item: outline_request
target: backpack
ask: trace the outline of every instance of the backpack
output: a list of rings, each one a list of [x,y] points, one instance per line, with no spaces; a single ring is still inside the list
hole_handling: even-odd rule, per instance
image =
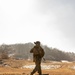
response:
[[[45,53],[43,49],[40,47],[39,50],[40,48],[39,52],[41,59],[43,57]]]
[[[42,48],[42,47],[37,48],[35,47],[34,46],[33,53],[36,57],[38,55],[42,58],[43,57],[45,53],[43,49]]]

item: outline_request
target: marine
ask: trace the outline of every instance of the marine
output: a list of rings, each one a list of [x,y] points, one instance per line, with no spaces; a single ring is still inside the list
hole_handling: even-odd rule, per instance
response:
[[[35,46],[30,50],[30,53],[33,53],[33,62],[35,62],[35,66],[36,65],[34,69],[33,70],[30,75],[32,75],[36,72],[40,73],[38,74],[41,75],[42,75],[41,66],[41,61],[45,53],[44,50],[40,45],[40,41],[38,41],[34,42]]]

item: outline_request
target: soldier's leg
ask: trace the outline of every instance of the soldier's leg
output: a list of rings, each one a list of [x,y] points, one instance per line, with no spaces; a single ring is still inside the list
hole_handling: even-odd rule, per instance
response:
[[[33,75],[37,70],[37,61],[35,61],[35,65],[36,65],[32,72],[31,71],[31,75]]]
[[[40,75],[42,75],[41,68],[41,59],[39,58],[37,58],[35,62],[35,66],[36,65],[32,72],[31,71],[31,75],[33,75],[37,70],[39,74]]]
[[[36,65],[32,72],[31,71],[31,75],[33,75],[37,70],[39,74],[40,75],[42,75],[41,68],[41,59],[36,59],[35,64]]]
[[[42,75],[41,68],[41,60],[40,58],[38,62],[37,60],[37,70],[39,74],[40,75]]]
[[[35,65],[35,67],[31,73],[31,75],[32,75],[37,71],[37,67]]]

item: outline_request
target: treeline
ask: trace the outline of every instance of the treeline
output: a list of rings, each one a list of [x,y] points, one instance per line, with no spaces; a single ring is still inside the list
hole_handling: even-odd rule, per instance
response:
[[[0,46],[0,58],[4,59],[7,58],[11,57],[17,59],[32,59],[32,53],[31,55],[30,50],[34,45],[31,43],[27,43],[23,44],[18,44],[6,45],[4,44]],[[71,61],[75,61],[75,53],[71,52],[73,53],[69,52],[65,52],[61,50],[58,49],[45,46],[42,45],[43,48],[45,52],[45,54],[44,58],[47,60],[57,61],[66,60]]]

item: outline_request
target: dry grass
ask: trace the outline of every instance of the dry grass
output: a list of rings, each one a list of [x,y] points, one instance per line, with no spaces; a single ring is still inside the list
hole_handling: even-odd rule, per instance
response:
[[[21,60],[14,60],[10,59],[12,60],[4,60],[5,64],[6,64],[10,65],[5,67],[6,66],[0,66],[0,75],[3,75],[1,74],[6,75],[10,75],[8,74],[15,75],[24,75],[31,74],[29,73],[33,70],[31,69],[21,69],[21,66],[23,66],[27,64],[27,65],[30,64],[35,64],[31,61]],[[43,63],[47,65],[53,64],[51,65],[55,64],[53,65],[57,64],[62,66],[61,67],[57,69],[43,70],[42,71],[43,74],[56,75],[75,75],[75,70],[70,68],[72,67],[71,66],[75,65],[75,63]]]

